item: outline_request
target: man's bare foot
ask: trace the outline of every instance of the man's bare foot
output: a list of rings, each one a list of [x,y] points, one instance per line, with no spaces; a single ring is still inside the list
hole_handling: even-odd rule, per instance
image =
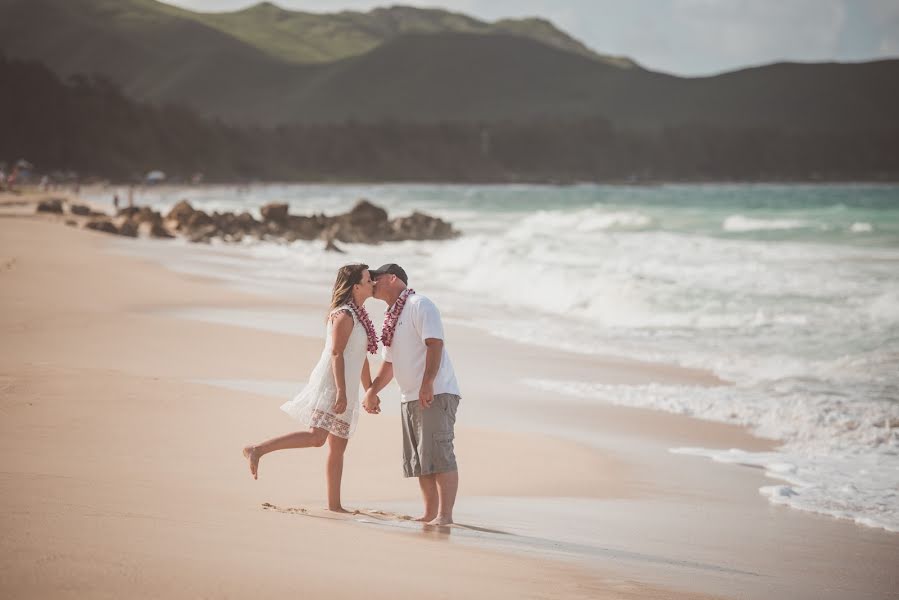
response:
[[[432,520],[427,524],[437,526],[449,525],[454,523],[452,517],[443,516],[439,516]]]
[[[245,446],[242,451],[244,456],[248,460],[251,473],[254,479],[258,479],[257,473],[258,469],[259,456],[255,446]]]
[[[348,513],[352,512],[345,509],[341,506],[337,506],[336,508],[334,507],[329,507],[328,510],[332,512],[341,513]]]

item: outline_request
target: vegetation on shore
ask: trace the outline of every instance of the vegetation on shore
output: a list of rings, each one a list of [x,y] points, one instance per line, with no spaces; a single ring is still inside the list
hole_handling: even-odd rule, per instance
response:
[[[395,121],[297,125],[268,128],[241,127],[206,118],[179,106],[158,107],[129,100],[116,86],[102,79],[79,76],[63,82],[42,64],[0,58],[0,79],[9,85],[0,98],[0,114],[6,115],[0,140],[0,160],[28,159],[42,171],[65,170],[118,181],[140,181],[149,170],[161,169],[178,181],[203,172],[206,181],[387,181],[466,182],[689,181],[704,180],[899,180],[899,131],[801,134],[774,129],[725,129],[708,126],[674,127],[657,132],[625,131],[600,118],[481,122],[404,123]]]

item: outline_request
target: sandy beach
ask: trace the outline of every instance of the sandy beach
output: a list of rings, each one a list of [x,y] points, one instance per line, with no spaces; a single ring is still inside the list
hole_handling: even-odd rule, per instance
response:
[[[417,512],[418,484],[401,478],[398,409],[386,394],[384,415],[363,417],[348,449],[343,492],[345,505],[360,512],[344,517],[325,512],[324,451],[306,450],[275,453],[262,459],[259,481],[253,481],[239,450],[244,444],[297,428],[277,407],[285,399],[262,391],[264,382],[302,382],[321,351],[322,338],[267,331],[236,321],[232,325],[171,316],[178,311],[199,310],[318,314],[323,309],[300,297],[291,302],[236,290],[214,280],[171,272],[151,260],[121,252],[133,241],[65,226],[61,217],[33,217],[30,206],[5,196],[0,213],[0,410],[0,447],[6,460],[0,479],[0,596],[12,598],[77,597],[272,597],[298,593],[313,597],[640,598],[887,598],[899,595],[899,535],[773,505],[754,491],[766,483],[762,471],[669,453],[671,447],[767,449],[775,445],[738,427],[645,410],[554,397],[520,382],[527,374],[611,383],[663,383],[722,384],[712,373],[613,357],[589,357],[516,344],[461,326],[448,327],[448,346],[465,390],[456,441],[462,479],[455,528],[415,527],[404,518]],[[214,382],[259,382],[257,392]]]

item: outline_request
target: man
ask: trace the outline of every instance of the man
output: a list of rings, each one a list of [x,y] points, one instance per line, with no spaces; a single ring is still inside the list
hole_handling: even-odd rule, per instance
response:
[[[404,476],[418,478],[424,502],[424,514],[417,520],[436,525],[447,525],[453,523],[453,511],[458,485],[458,471],[453,446],[455,418],[460,398],[460,393],[451,362],[444,346],[444,335],[440,314],[433,302],[407,287],[408,279],[404,270],[396,264],[387,264],[370,272],[375,283],[374,297],[387,303],[389,307],[382,332],[383,355],[384,361],[364,399],[364,410],[374,414],[380,412],[378,394],[395,376],[402,394],[402,407]]]

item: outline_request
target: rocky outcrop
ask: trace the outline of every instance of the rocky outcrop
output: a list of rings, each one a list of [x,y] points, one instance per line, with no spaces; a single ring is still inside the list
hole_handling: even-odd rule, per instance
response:
[[[179,231],[185,226],[190,217],[195,211],[187,200],[181,200],[173,207],[165,217],[166,226],[172,230]]]
[[[161,223],[147,222],[141,222],[138,227],[138,237],[144,237],[164,239],[170,239],[176,237],[166,229]]]
[[[438,218],[417,212],[409,216],[390,220],[386,210],[362,199],[347,213],[334,216],[319,214],[308,216],[289,214],[288,205],[281,203],[268,204],[260,208],[261,222],[247,212],[238,213],[216,212],[210,214],[192,207],[188,201],[182,199],[164,216],[148,207],[131,207],[119,210],[115,219],[94,219],[86,224],[86,228],[132,237],[172,238],[179,235],[194,243],[210,243],[214,238],[230,243],[238,243],[247,239],[288,242],[320,239],[326,241],[325,250],[343,253],[335,242],[373,244],[390,241],[448,239],[459,235],[452,225]]]
[[[85,228],[106,233],[118,234],[118,229],[114,223],[108,219],[96,219],[89,221],[85,224]]]
[[[51,198],[39,202],[36,208],[36,212],[40,213],[63,214],[63,199]]]
[[[287,219],[288,215],[288,205],[285,203],[272,203],[261,206],[260,213],[264,222],[284,223]]]
[[[138,233],[138,225],[136,221],[126,218],[119,218],[114,223],[117,229],[117,234],[128,237],[137,237]]]
[[[451,224],[440,219],[415,211],[411,216],[394,219],[391,223],[394,239],[401,240],[441,240],[450,239],[458,236],[458,232],[453,229]]]

